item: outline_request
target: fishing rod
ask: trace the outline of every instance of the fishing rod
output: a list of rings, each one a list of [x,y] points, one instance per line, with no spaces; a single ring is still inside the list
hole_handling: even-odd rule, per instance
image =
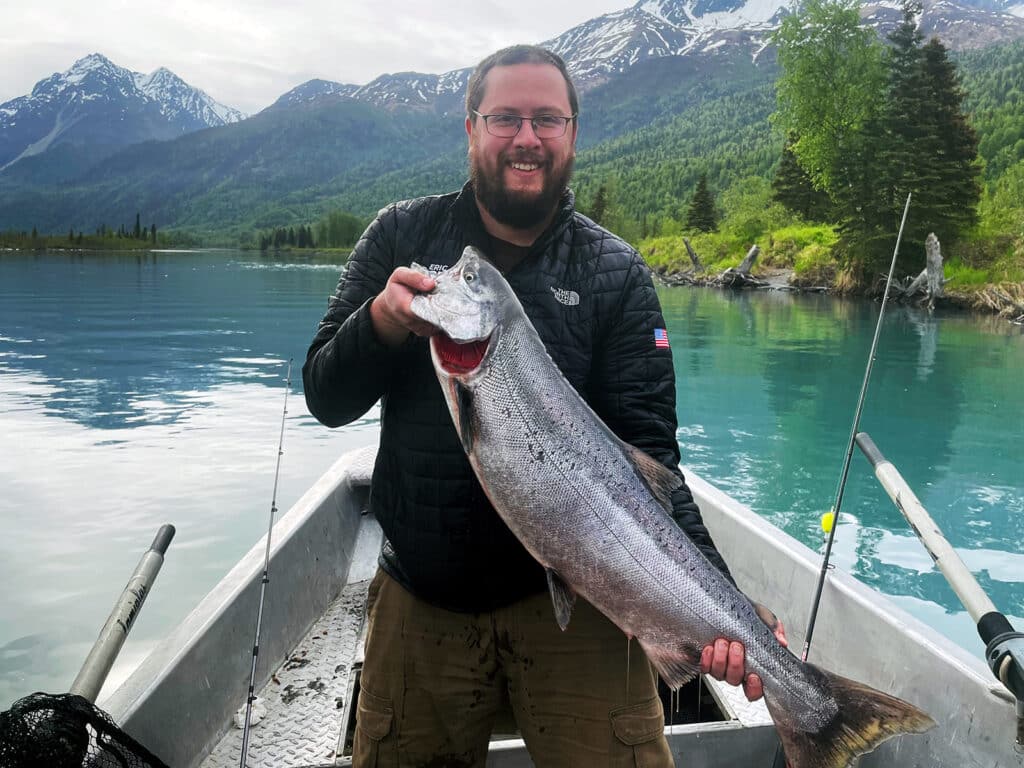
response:
[[[835,501],[832,510],[832,524],[828,526],[828,537],[809,620],[805,635],[805,640],[801,656],[801,661],[807,661],[830,558],[849,470],[871,374],[896,264],[900,245],[911,201],[911,194],[908,193],[881,304],[880,310],[851,430]]]
[[[247,755],[251,726],[252,706],[255,699],[255,685],[261,627],[265,599],[266,587],[269,582],[269,571],[272,529],[277,508],[276,499],[283,446],[283,439],[291,377],[292,359],[289,359],[285,381],[284,403],[281,420],[278,449],[265,551],[264,566],[261,582],[251,666],[243,729],[240,763],[240,768],[246,768]]]
[[[884,290],[881,306],[860,392],[834,503],[831,514],[831,524],[827,525],[828,537],[815,592],[801,656],[802,663],[807,661],[825,580],[830,566],[829,562],[850,465],[875,357],[890,289],[892,283],[900,245],[911,201],[911,194],[908,193]],[[776,748],[771,768],[781,768],[789,765],[785,762],[779,742]]]

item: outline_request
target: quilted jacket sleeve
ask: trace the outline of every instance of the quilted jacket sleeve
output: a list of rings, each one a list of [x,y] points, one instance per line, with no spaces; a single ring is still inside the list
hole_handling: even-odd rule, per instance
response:
[[[677,473],[680,456],[676,433],[677,429],[675,379],[671,350],[654,346],[654,329],[666,327],[650,273],[640,257],[634,252],[625,280],[617,310],[602,323],[604,331],[599,352],[595,359],[595,383],[592,389],[595,408],[613,431],[626,442],[644,451]],[[734,580],[704,524],[698,507],[684,481],[683,485],[672,494],[673,517],[699,548],[729,579]]]
[[[369,310],[370,302],[384,287],[393,269],[396,212],[393,206],[383,210],[371,224],[356,245],[339,282],[336,292],[329,300],[327,313],[320,322],[303,367],[303,380],[306,401],[311,413],[325,425],[332,427],[344,425],[364,415],[383,394],[401,352],[380,342],[373,328]]]

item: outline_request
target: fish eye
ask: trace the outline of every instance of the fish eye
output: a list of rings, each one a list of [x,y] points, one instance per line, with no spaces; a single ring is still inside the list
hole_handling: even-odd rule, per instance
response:
[[[471,272],[467,272],[464,274],[464,278],[467,283],[472,282],[476,279],[475,273]]]

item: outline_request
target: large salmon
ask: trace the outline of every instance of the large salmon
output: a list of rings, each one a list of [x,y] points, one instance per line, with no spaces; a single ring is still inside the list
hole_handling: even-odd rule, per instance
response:
[[[465,451],[485,493],[511,530],[547,571],[556,619],[563,629],[568,625],[576,595],[581,595],[642,646],[666,683],[677,688],[698,674],[702,647],[722,637],[745,645],[748,670],[761,676],[767,703],[791,768],[843,768],[894,734],[925,731],[935,723],[914,705],[801,661],[781,645],[751,603],[706,558],[669,516],[671,491],[682,483],[679,475],[616,437],[574,390],[551,359],[510,286],[495,268],[470,246],[454,266],[437,276],[434,291],[414,297],[411,311],[443,331],[430,339],[432,360]]]

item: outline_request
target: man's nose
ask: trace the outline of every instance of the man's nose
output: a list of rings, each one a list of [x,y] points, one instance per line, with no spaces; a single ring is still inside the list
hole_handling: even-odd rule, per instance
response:
[[[515,138],[515,144],[521,146],[538,146],[543,143],[536,134],[534,130],[532,121],[524,117],[519,131]]]

